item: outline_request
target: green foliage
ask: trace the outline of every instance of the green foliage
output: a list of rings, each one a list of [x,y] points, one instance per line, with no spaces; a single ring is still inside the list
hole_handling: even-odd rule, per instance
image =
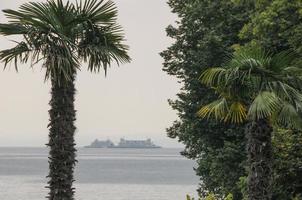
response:
[[[242,200],[248,200],[247,193],[247,177],[240,177],[238,182],[237,185],[239,187],[242,194]]]
[[[204,200],[216,200],[216,198],[214,194],[212,193],[211,193],[205,197]]]
[[[164,65],[164,71],[173,76],[178,77],[184,86],[178,95],[178,99],[170,102],[171,106],[178,111],[180,120],[175,122],[168,130],[168,135],[185,144],[186,148],[183,153],[187,157],[196,159],[198,164],[196,172],[201,178],[202,182],[200,188],[201,193],[209,191],[222,195],[232,191],[235,199],[243,199],[240,195],[240,187],[236,184],[241,176],[245,177],[245,140],[241,128],[239,130],[229,125],[222,126],[212,121],[206,122],[197,118],[195,114],[200,107],[216,98],[215,94],[197,83],[200,72],[211,66],[218,66],[223,65],[225,56],[232,52],[232,49],[239,49],[243,45],[260,46],[264,49],[268,49],[273,53],[289,49],[301,55],[302,49],[301,42],[302,22],[301,18],[302,8],[300,0],[267,0],[255,1],[231,0],[223,1],[179,0],[170,0],[169,4],[173,13],[177,14],[180,20],[176,27],[170,26],[166,29],[168,36],[175,39],[175,43],[161,54],[165,60]],[[217,106],[226,106],[221,98],[220,105],[212,106],[212,110],[217,110]],[[284,124],[284,118],[289,115],[281,115],[279,123]],[[282,180],[284,184],[291,188],[291,181]],[[284,105],[284,114],[293,108]],[[288,195],[292,189],[282,189],[283,193]],[[280,169],[278,177],[286,173]],[[280,59],[277,63],[281,65],[285,59]],[[278,181],[278,187],[282,187],[282,183]],[[216,111],[217,118],[222,114]],[[295,175],[297,181],[299,176]],[[295,114],[290,117],[295,118]]]
[[[232,194],[228,194],[225,198],[219,198],[212,193],[209,194],[205,197],[204,198],[200,198],[197,200],[233,200],[233,196]],[[194,200],[196,199],[192,198],[188,195],[186,197],[187,200]]]
[[[281,50],[292,49],[302,54],[301,38],[302,30],[302,2],[299,0],[262,0],[260,1],[254,1],[254,11],[251,15],[250,20],[242,29],[240,33],[240,37],[252,42],[252,43],[256,44],[256,43],[267,49],[277,52]]]
[[[216,97],[215,93],[211,90],[201,85],[198,80],[200,72],[211,66],[220,66],[224,61],[225,56],[232,52],[232,45],[241,43],[238,37],[238,33],[242,26],[247,22],[250,9],[248,4],[235,3],[230,0],[223,1],[197,0],[169,0],[168,3],[172,9],[172,12],[179,16],[179,21],[177,26],[169,26],[166,31],[169,37],[175,39],[175,42],[166,50],[160,54],[165,59],[163,70],[169,74],[178,78],[183,83],[183,87],[178,95],[178,99],[169,101],[172,108],[178,111],[179,119],[167,130],[169,137],[176,138],[187,146],[182,154],[189,158],[197,160],[198,164],[196,172],[201,177],[200,194],[205,197],[210,191],[221,196],[230,192],[234,194],[234,199],[240,199],[240,193],[236,185],[239,177],[245,175],[245,171],[243,162],[245,159],[243,127],[235,127],[231,125],[225,125],[212,121],[203,120],[198,117],[196,113],[200,106]]]
[[[274,156],[274,182],[273,180],[274,188],[274,198],[288,200],[295,199],[301,199],[302,191],[302,179],[299,177],[302,177],[302,141],[302,131],[293,130],[295,131],[280,129],[276,129],[273,136]]]
[[[228,194],[225,199],[226,200],[233,200],[233,195],[232,194]]]

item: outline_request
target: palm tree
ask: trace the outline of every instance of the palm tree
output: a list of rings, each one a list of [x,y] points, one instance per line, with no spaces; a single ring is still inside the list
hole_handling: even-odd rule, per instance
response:
[[[272,150],[271,137],[273,130],[273,125],[281,125],[288,128],[301,126],[301,121],[300,114],[302,106],[302,94],[301,90],[302,78],[302,69],[294,54],[289,52],[283,52],[273,55],[258,48],[242,48],[232,55],[224,67],[210,68],[204,71],[200,78],[201,82],[206,85],[215,89],[217,93],[217,100],[201,108],[198,113],[201,117],[206,118],[213,116],[215,119],[233,123],[246,123],[246,128],[248,159],[249,166],[248,187],[248,200],[271,200],[272,162]]]
[[[70,200],[74,199],[74,191],[73,184],[74,180],[73,173],[76,161],[75,156],[76,152],[74,139],[76,114],[74,103],[75,88],[74,83],[77,72],[80,68],[81,62],[87,62],[89,71],[94,72],[98,72],[103,68],[106,72],[108,67],[114,62],[119,64],[129,62],[130,59],[127,53],[128,47],[122,43],[124,39],[121,28],[117,23],[117,9],[112,1],[96,0],[90,0],[78,1],[74,4],[67,1],[64,4],[62,0],[47,0],[46,2],[40,3],[33,2],[22,4],[18,10],[2,10],[10,21],[5,24],[0,24],[0,34],[7,36],[14,35],[19,35],[23,38],[17,43],[15,47],[0,52],[0,58],[4,63],[6,68],[8,63],[13,62],[17,70],[18,62],[25,63],[30,61],[32,65],[42,62],[42,68],[45,69],[45,80],[50,80],[52,85],[49,115],[50,115],[49,132],[49,141],[47,145],[50,149],[49,156],[49,176],[48,187],[50,190],[48,199],[55,200]]]

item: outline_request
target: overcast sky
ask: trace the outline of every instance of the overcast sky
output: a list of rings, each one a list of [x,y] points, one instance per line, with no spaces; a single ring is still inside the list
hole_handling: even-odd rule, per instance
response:
[[[176,17],[172,14],[165,0],[115,0],[119,13],[119,22],[123,26],[128,44],[131,48],[130,53],[133,61],[129,64],[118,67],[114,64],[109,70],[106,79],[103,73],[97,74],[91,74],[86,71],[86,66],[79,72],[76,83],[77,93],[76,97],[77,123],[76,141],[79,146],[87,145],[96,138],[103,139],[112,139],[117,142],[121,136],[127,139],[145,139],[150,137],[158,144],[170,147],[176,147],[181,145],[166,136],[165,129],[170,126],[177,116],[167,103],[167,98],[174,98],[180,86],[175,78],[168,76],[162,70],[162,59],[158,54],[173,42],[166,36],[165,27],[175,21]],[[43,83],[44,71],[37,65],[34,69],[30,69],[28,65],[21,65],[19,73],[16,73],[12,64],[10,69],[0,72],[0,90],[1,94],[0,105],[0,146],[42,146],[47,142],[48,106],[50,86],[49,82]],[[28,0],[2,0],[0,6],[1,10],[7,8],[14,9]],[[12,45],[8,38],[0,37],[1,50]],[[1,12],[0,17],[0,23],[7,22]],[[3,64],[0,65],[3,69]]]

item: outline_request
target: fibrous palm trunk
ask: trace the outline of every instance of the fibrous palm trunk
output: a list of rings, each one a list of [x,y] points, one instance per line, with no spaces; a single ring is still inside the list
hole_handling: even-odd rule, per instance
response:
[[[76,153],[74,138],[75,129],[74,122],[76,118],[76,112],[74,108],[74,97],[75,93],[74,80],[66,82],[60,84],[56,81],[52,80],[51,99],[50,104],[51,108],[49,111],[50,118],[49,129],[49,143],[46,145],[50,147],[49,158],[49,176],[48,187],[50,190],[48,198],[50,200],[74,200],[74,190],[73,185],[74,179],[73,174],[76,161],[75,157]]]
[[[251,122],[247,125],[246,133],[247,139],[247,148],[249,169],[248,184],[248,200],[271,200],[271,190],[272,168],[272,150],[271,135],[273,130],[268,120],[264,119]]]

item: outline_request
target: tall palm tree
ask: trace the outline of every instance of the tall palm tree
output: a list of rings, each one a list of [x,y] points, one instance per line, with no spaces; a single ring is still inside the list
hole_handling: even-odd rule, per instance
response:
[[[124,39],[121,27],[117,23],[117,9],[112,1],[96,0],[90,0],[78,1],[74,4],[68,1],[56,0],[48,0],[42,3],[33,2],[22,4],[18,10],[2,10],[10,21],[5,24],[0,24],[0,34],[7,36],[14,35],[19,35],[23,38],[18,42],[14,48],[0,51],[0,58],[6,65],[13,61],[17,70],[18,62],[25,63],[30,61],[32,65],[40,63],[45,71],[45,80],[50,80],[52,85],[49,115],[50,115],[49,132],[49,140],[48,145],[50,149],[49,158],[49,176],[48,186],[50,190],[48,198],[52,200],[70,200],[74,199],[74,190],[73,186],[74,179],[73,174],[76,161],[75,156],[76,151],[74,139],[76,112],[74,106],[74,102],[75,88],[74,83],[77,72],[80,68],[81,62],[87,62],[89,71],[94,72],[98,72],[103,68],[106,72],[108,67],[115,61],[117,64],[129,62],[130,59],[127,53],[128,47],[122,43]]]
[[[273,130],[273,125],[282,125],[288,128],[293,127],[299,128],[301,125],[300,113],[302,108],[302,69],[294,54],[289,52],[283,52],[273,55],[258,48],[243,48],[233,54],[224,67],[210,68],[204,71],[200,78],[202,83],[217,90],[217,100],[201,108],[198,113],[202,117],[207,118],[212,116],[216,119],[226,122],[239,123],[246,123],[247,146],[249,167],[248,186],[248,200],[271,200],[272,162],[272,152],[271,137]]]

